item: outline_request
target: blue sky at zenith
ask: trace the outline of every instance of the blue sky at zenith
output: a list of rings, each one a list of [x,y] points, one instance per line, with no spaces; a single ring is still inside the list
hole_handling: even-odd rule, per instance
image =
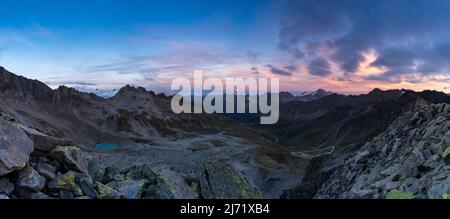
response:
[[[301,91],[323,88],[344,93],[362,93],[377,87],[387,89],[396,88],[450,90],[450,2],[443,0],[375,0],[232,0],[124,1],[114,0],[74,1],[28,0],[22,1],[0,0],[0,65],[15,73],[43,81],[53,88],[63,84],[85,90],[118,88],[126,84],[139,85],[157,91],[167,91],[172,79],[182,76],[189,77],[194,70],[203,70],[207,76],[223,77],[232,76],[263,77],[280,77],[282,90]]]

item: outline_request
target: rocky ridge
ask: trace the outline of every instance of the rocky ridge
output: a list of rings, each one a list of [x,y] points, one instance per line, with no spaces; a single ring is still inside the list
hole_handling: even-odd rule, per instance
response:
[[[450,190],[450,104],[437,104],[428,106],[421,106],[402,115],[391,124],[387,130],[366,144],[346,160],[342,166],[337,167],[316,193],[314,198],[377,198],[400,199],[406,198],[427,199],[434,199],[449,198]]]

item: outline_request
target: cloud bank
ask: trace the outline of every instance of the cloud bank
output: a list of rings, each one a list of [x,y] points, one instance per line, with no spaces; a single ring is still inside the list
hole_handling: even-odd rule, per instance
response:
[[[398,82],[402,80],[408,80],[412,83],[419,83],[423,77],[439,74],[450,76],[450,1],[440,0],[397,0],[393,1],[383,0],[293,0],[287,2],[281,14],[281,22],[282,26],[279,32],[278,48],[287,52],[297,61],[304,64],[307,68],[310,75],[326,77],[332,74],[334,65],[343,76],[349,79],[359,71],[360,64],[367,61],[365,54],[372,53],[377,56],[370,66],[385,70],[380,74],[368,75],[366,79],[388,82]]]

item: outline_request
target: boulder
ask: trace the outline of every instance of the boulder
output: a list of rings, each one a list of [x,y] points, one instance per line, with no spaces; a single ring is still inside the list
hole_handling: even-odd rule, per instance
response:
[[[123,195],[119,192],[108,186],[100,183],[97,183],[97,198],[100,199],[122,199],[123,197]]]
[[[429,189],[427,194],[429,199],[441,199],[448,196],[450,193],[450,176],[448,176],[448,177],[441,181],[433,183],[433,184],[430,189]]]
[[[450,164],[450,147],[446,148],[442,155],[443,160],[444,160],[447,165]]]
[[[118,181],[117,187],[117,191],[118,191],[123,194],[126,199],[139,199],[143,196],[145,189],[147,185],[148,184],[146,180],[140,180],[138,181],[134,180],[127,180],[119,182]]]
[[[353,159],[355,163],[360,164],[364,163],[369,159],[370,155],[370,154],[369,150],[366,150],[362,151],[356,154],[354,158]]]
[[[52,136],[50,136],[39,131],[38,130],[27,127],[21,125],[20,127],[31,140],[33,141],[35,149],[40,151],[49,152],[55,148],[59,145],[71,145],[72,143],[71,141],[65,140],[65,139]]]
[[[88,166],[88,173],[91,177],[92,178],[96,181],[102,182],[103,180],[103,173],[100,172],[103,172],[99,170],[101,170],[98,159],[94,156],[91,156],[87,158]]]
[[[105,185],[106,184],[110,182],[114,179],[114,177],[119,171],[118,169],[112,166],[109,166],[105,168],[103,178],[102,176],[102,181]]]
[[[19,198],[26,199],[52,199],[49,196],[41,192],[35,192],[31,191],[21,188],[20,188],[16,190],[15,193]]]
[[[64,168],[82,173],[88,173],[88,163],[85,155],[80,149],[80,148],[73,146],[57,146],[56,148],[52,150],[50,154],[54,159],[59,161],[62,165]]]
[[[357,199],[373,199],[374,197],[374,191],[369,189],[352,189],[349,193],[347,197],[344,198]]]
[[[252,185],[239,173],[230,166],[225,164],[217,163],[204,163],[203,166],[203,170],[201,174],[200,182],[201,192],[203,197],[207,199],[252,199],[263,198],[262,194],[257,188]]]
[[[444,136],[442,141],[445,146],[450,147],[450,129],[449,132],[448,130]]]
[[[148,181],[152,184],[155,184],[157,179],[157,175],[153,168],[149,165],[145,164],[142,165],[132,166],[124,169],[120,171],[120,173],[115,176],[116,180],[120,180],[120,178],[138,180],[144,179]]]
[[[11,123],[6,121],[0,120],[0,176],[13,172],[15,170],[19,170],[25,167],[29,158],[30,153],[34,150],[33,143],[23,131]]]
[[[51,164],[43,163],[38,163],[36,166],[36,170],[39,174],[43,176],[48,180],[52,180],[56,179],[56,174],[57,168],[50,165]]]
[[[422,179],[418,179],[414,180],[412,184],[405,190],[408,192],[410,192],[414,194],[420,193],[426,186],[426,182],[423,177]]]
[[[74,191],[76,183],[76,175],[74,172],[70,171],[69,172],[63,175],[57,177],[55,180],[51,181],[47,184],[47,188],[51,191],[59,191],[61,190]]]
[[[31,191],[37,192],[43,189],[45,185],[45,178],[39,175],[38,172],[34,170],[35,169],[27,165],[27,167],[17,173],[15,182],[17,186],[18,186]]]
[[[154,184],[150,185],[147,189],[145,193],[145,198],[160,199],[195,199],[199,197],[199,194],[195,192],[194,188],[188,185],[184,179],[177,173],[173,171],[167,166],[161,166],[163,167],[153,168],[153,172],[156,176]]]
[[[74,194],[70,191],[66,190],[60,190],[59,197],[61,199],[72,199],[74,198]]]
[[[75,184],[75,187],[73,192],[73,196],[76,197],[84,196],[84,193],[80,186],[81,185]]]
[[[402,177],[413,177],[417,176],[418,172],[418,167],[424,163],[425,161],[423,157],[422,156],[418,156],[414,155],[406,159],[402,166],[403,172],[404,170]]]
[[[79,185],[81,190],[82,190],[83,194],[91,198],[95,198],[97,195],[97,193],[93,187],[90,181],[88,180],[81,180]]]
[[[423,165],[424,167],[429,168],[436,168],[439,164],[440,160],[440,156],[437,154],[435,154],[431,156],[430,157]]]
[[[12,195],[10,194],[14,191],[14,187],[15,188],[13,183],[7,178],[3,178],[1,179],[0,180],[0,194],[1,194]]]

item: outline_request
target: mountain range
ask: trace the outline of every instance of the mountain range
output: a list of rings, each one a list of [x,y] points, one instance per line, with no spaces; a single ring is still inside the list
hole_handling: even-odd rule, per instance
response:
[[[450,98],[447,94],[435,91],[386,90],[375,89],[365,95],[343,95],[330,92],[321,89],[296,95],[286,92],[280,92],[280,121],[273,125],[259,125],[259,114],[174,114],[170,107],[171,97],[127,85],[119,90],[114,96],[106,98],[63,86],[53,90],[40,81],[27,79],[0,68],[0,131],[3,137],[0,143],[0,194],[5,198],[280,198],[383,198],[395,194],[431,198],[439,196],[447,186],[446,181],[434,180],[434,176],[447,173],[442,165],[446,163],[447,134],[448,126],[438,126],[439,121],[448,124],[448,106]],[[371,171],[385,171],[394,165],[399,166],[397,170],[385,174],[391,180],[385,180],[370,176]],[[423,155],[423,162],[409,163],[418,157],[411,156],[410,145],[417,145]],[[412,178],[420,179],[426,175],[426,185],[417,190],[411,189]],[[441,152],[423,148],[438,144]],[[429,167],[423,165],[436,161]]]

